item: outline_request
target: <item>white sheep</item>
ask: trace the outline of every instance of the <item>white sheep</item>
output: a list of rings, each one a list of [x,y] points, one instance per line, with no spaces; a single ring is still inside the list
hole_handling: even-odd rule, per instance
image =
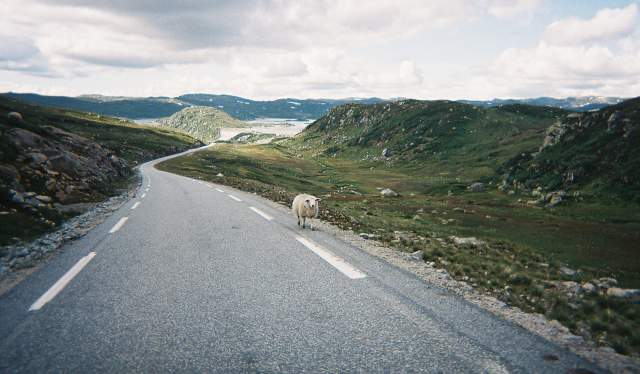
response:
[[[306,218],[317,218],[319,214],[319,203],[321,199],[311,195],[305,194],[298,194],[294,199],[292,205],[292,209],[293,213],[297,216],[298,220],[298,226],[300,226],[304,229],[306,225]],[[313,229],[312,225],[309,226]]]

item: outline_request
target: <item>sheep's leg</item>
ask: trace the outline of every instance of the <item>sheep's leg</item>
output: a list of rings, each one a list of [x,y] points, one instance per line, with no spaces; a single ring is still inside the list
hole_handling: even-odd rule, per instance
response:
[[[306,226],[306,217],[303,217],[303,223],[302,228],[304,229]]]
[[[297,223],[299,227],[301,223],[300,220],[300,216],[297,216],[298,221],[297,222]]]

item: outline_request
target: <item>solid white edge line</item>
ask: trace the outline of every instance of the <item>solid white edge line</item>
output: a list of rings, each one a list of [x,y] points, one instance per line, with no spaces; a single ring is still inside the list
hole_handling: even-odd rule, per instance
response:
[[[69,270],[52,286],[39,298],[33,303],[29,309],[29,311],[35,311],[40,309],[46,304],[58,295],[66,286],[91,260],[96,254],[96,252],[90,252],[89,254],[82,258]]]
[[[131,208],[132,210],[137,208],[140,204],[140,202],[136,202]]]
[[[252,207],[248,207],[256,213],[264,218],[269,221],[273,220],[273,217],[262,211],[257,208],[250,206]]]
[[[233,195],[229,194],[227,194],[229,197],[236,201],[240,202],[243,201],[239,198]]]
[[[143,193],[141,196],[141,198],[144,198],[146,195],[146,193]]]
[[[128,217],[122,217],[111,229],[109,232],[111,234],[116,232],[125,224],[128,219]]]
[[[224,191],[218,188],[216,188],[216,191],[223,193],[224,193]]]
[[[297,236],[296,239],[297,240],[320,257],[338,270],[346,276],[351,279],[358,279],[365,278],[366,274],[357,269],[351,265],[341,258],[337,256],[310,240],[299,236]]]

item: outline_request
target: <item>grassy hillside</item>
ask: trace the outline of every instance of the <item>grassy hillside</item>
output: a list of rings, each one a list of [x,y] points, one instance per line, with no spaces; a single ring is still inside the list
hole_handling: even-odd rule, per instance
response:
[[[50,230],[68,217],[56,204],[65,204],[101,201],[127,185],[131,167],[141,162],[180,151],[199,145],[198,141],[183,134],[168,130],[138,125],[117,119],[91,114],[33,106],[0,97],[0,245],[8,243],[12,237],[28,239]],[[9,119],[7,113],[17,110],[22,116],[22,120]]]
[[[247,127],[250,125],[234,118],[222,111],[214,108],[198,106],[186,108],[174,114],[170,118],[163,119],[158,122],[160,126],[180,131],[206,143],[210,143],[216,140],[220,137],[220,128],[238,128]]]
[[[161,169],[230,185],[258,193],[275,201],[290,203],[295,193],[306,192],[323,197],[322,219],[333,222],[344,228],[366,233],[403,251],[422,251],[423,258],[476,288],[528,311],[542,313],[563,323],[576,333],[627,354],[637,354],[640,350],[640,306],[630,301],[607,296],[603,277],[614,277],[620,287],[640,287],[640,262],[635,254],[640,235],[640,206],[632,203],[614,203],[595,200],[558,205],[552,208],[526,204],[534,192],[525,188],[503,189],[501,183],[504,166],[519,156],[537,152],[550,126],[566,118],[569,113],[562,110],[516,105],[488,109],[444,101],[424,102],[409,101],[368,106],[347,105],[336,108],[294,138],[265,145],[220,145],[211,150],[161,163]],[[477,246],[457,243],[454,237],[475,237],[484,243]],[[391,188],[401,195],[396,198],[381,197],[381,188]],[[582,291],[581,284],[596,284],[597,293]],[[484,182],[483,189],[469,190],[470,184]]]
[[[640,97],[594,112],[568,115],[555,123],[549,128],[542,148],[539,153],[520,155],[511,160],[504,166],[505,182],[512,185],[520,185],[529,189],[540,186],[545,191],[563,190],[569,193],[577,193],[583,198],[598,200],[610,200],[633,201],[640,204]]]

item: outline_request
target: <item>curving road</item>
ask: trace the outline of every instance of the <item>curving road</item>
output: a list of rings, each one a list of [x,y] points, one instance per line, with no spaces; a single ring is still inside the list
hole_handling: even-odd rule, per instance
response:
[[[321,232],[299,231],[292,216],[282,213],[260,197],[223,186],[210,184],[156,170],[153,161],[142,166],[143,184],[135,197],[84,237],[67,245],[63,252],[0,298],[0,372],[319,372],[507,372],[566,373],[577,367],[599,372],[597,367],[509,322],[505,322],[455,296]],[[558,356],[559,360],[544,360],[549,354]]]

